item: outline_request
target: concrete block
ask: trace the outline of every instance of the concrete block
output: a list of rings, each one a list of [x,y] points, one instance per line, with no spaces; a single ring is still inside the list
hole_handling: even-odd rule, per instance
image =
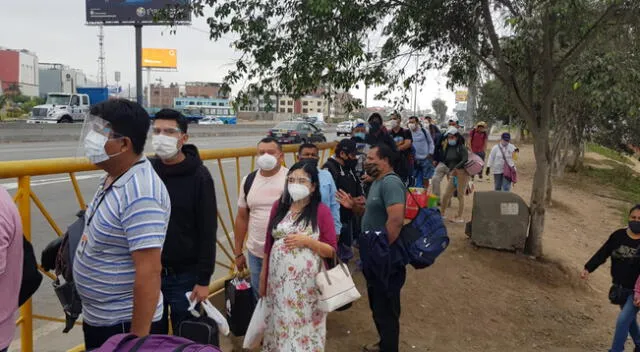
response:
[[[516,194],[509,192],[500,192],[492,191],[490,192],[475,192],[474,196],[472,213],[471,234],[471,240],[477,246],[501,250],[514,251],[523,251],[528,233],[530,215],[528,206],[521,197]]]

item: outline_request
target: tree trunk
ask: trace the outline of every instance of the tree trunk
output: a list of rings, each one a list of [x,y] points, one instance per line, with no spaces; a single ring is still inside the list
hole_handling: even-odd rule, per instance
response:
[[[549,171],[549,127],[543,124],[539,129],[533,130],[536,143],[534,143],[534,154],[536,162],[536,170],[534,175],[530,205],[530,223],[529,232],[525,247],[525,253],[537,257],[541,256],[543,252],[542,236],[544,231],[545,211],[545,201]]]

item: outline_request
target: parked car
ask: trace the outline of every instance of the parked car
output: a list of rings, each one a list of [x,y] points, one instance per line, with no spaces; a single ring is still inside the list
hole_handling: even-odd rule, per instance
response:
[[[282,144],[294,144],[305,143],[326,142],[326,138],[322,130],[310,123],[302,121],[285,121],[279,123],[268,132],[268,136],[275,138]]]
[[[225,123],[224,122],[216,117],[210,116],[206,116],[198,121],[198,124],[203,125],[222,125]]]
[[[338,124],[336,128],[336,132],[337,136],[341,136],[342,135],[347,136],[351,134],[354,125],[354,121],[343,121]]]

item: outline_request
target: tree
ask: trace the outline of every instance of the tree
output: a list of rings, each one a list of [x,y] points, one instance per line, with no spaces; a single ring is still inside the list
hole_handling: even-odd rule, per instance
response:
[[[550,137],[554,95],[568,65],[574,61],[603,27],[637,21],[640,2],[629,0],[559,0],[551,1],[529,0],[446,0],[434,1],[412,0],[343,1],[331,0],[238,0],[232,1],[210,0],[193,0],[188,6],[196,16],[204,16],[204,8],[211,8],[214,15],[206,19],[210,27],[210,37],[214,40],[233,32],[238,39],[233,42],[233,47],[241,52],[241,57],[225,78],[226,86],[245,80],[250,82],[238,95],[245,98],[248,91],[266,95],[278,91],[295,96],[310,92],[317,87],[329,84],[334,88],[347,90],[363,83],[386,87],[377,97],[389,97],[394,90],[402,93],[394,101],[400,104],[408,99],[407,93],[414,82],[424,83],[426,71],[433,68],[448,70],[449,85],[466,84],[474,79],[480,65],[489,71],[503,84],[521,119],[526,122],[535,139],[536,170],[530,204],[531,224],[525,252],[541,256],[545,213],[545,193],[551,156]],[[380,33],[380,46],[374,45],[373,51],[366,50],[365,38],[372,33]],[[406,67],[418,56],[420,61],[416,72],[409,72]]]
[[[432,107],[434,110],[438,121],[443,122],[446,120],[446,115],[448,108],[445,101],[441,99],[437,98],[432,101]]]

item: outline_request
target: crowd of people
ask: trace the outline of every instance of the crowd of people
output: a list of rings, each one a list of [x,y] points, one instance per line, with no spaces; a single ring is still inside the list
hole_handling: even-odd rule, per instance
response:
[[[245,176],[240,183],[234,227],[235,266],[238,273],[248,268],[255,298],[263,298],[267,308],[267,326],[262,345],[262,351],[323,351],[325,346],[326,314],[319,309],[315,277],[322,266],[336,256],[348,264],[354,257],[354,249],[368,244],[359,236],[367,230],[386,234],[385,244],[390,252],[398,251],[398,240],[404,221],[407,187],[423,187],[440,197],[441,181],[448,181],[440,203],[443,217],[454,195],[458,200],[458,211],[452,222],[461,222],[470,177],[465,170],[471,152],[484,160],[488,138],[487,125],[480,121],[469,134],[468,143],[456,118],[452,118],[446,130],[441,132],[431,117],[421,118],[413,116],[404,121],[398,112],[391,115],[388,130],[381,115],[374,113],[365,121],[356,121],[351,138],[340,140],[333,154],[323,165],[319,165],[319,148],[312,144],[300,144],[296,163],[286,169],[282,147],[276,139],[268,137],[257,142],[256,170]],[[170,320],[174,333],[181,322],[189,318],[190,301],[200,302],[207,299],[216,259],[217,207],[214,180],[200,158],[197,147],[189,143],[188,124],[179,112],[168,109],[160,110],[152,121],[140,104],[116,98],[93,106],[82,130],[82,145],[87,158],[106,173],[85,213],[85,227],[73,261],[73,278],[82,303],[84,343],[87,350],[96,349],[116,334],[127,332],[140,336],[168,333]],[[363,347],[363,351],[398,352],[400,325],[400,293],[406,278],[406,267],[394,264],[386,268],[384,279],[374,274],[378,268],[361,268],[366,279],[369,302],[379,339]],[[5,280],[20,282],[15,264],[21,254],[16,240],[21,234],[19,217],[6,191],[0,189],[0,275],[4,275],[0,289],[1,297],[12,297],[17,285],[4,285]],[[511,185],[503,173],[504,165],[515,167],[514,154],[518,149],[510,143],[510,135],[506,132],[490,153],[485,174],[493,170],[496,190],[508,191]],[[13,336],[15,305],[6,310],[4,304],[0,310],[0,351],[10,343]],[[148,158],[142,154],[149,135],[155,156]],[[184,292],[192,292],[188,300]]]

